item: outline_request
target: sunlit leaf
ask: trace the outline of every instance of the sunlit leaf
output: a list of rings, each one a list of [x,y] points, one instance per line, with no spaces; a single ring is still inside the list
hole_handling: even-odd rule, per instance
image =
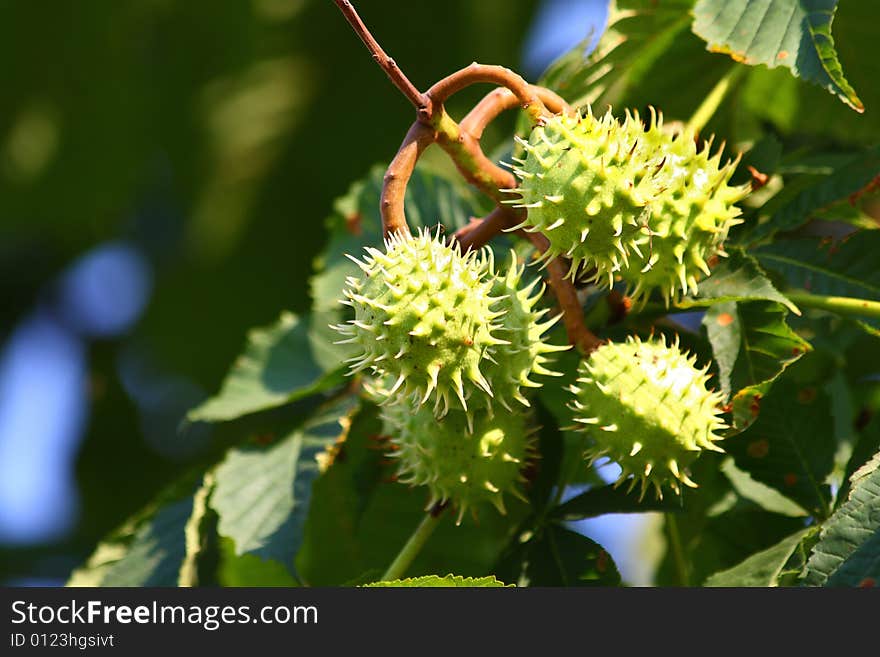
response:
[[[434,575],[412,578],[376,582],[363,585],[365,587],[421,588],[448,587],[481,588],[494,587],[505,587],[506,585],[492,576],[479,578],[455,576],[450,574],[442,577]]]
[[[727,53],[735,60],[751,65],[763,64],[769,67],[784,66],[790,69],[792,74],[821,86],[858,111],[864,111],[864,106],[844,76],[832,38],[831,25],[838,0],[698,0],[695,6],[693,31],[707,41],[709,50]]]

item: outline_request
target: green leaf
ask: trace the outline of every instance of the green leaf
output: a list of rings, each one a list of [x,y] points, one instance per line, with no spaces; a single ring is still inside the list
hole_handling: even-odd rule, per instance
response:
[[[806,568],[804,583],[813,586],[872,586],[880,575],[880,451],[851,478],[852,490],[847,501],[823,525],[818,543],[814,547]]]
[[[790,517],[801,517],[809,515],[802,507],[783,495],[779,491],[753,479],[748,473],[736,467],[733,459],[727,458],[720,468],[732,485],[737,494],[742,498],[750,501],[766,511]]]
[[[880,250],[880,231],[861,231],[836,244],[816,239],[783,240],[759,249],[754,254],[765,267],[778,271],[786,280],[791,287],[804,289],[815,294],[880,300],[880,269],[877,265],[877,254]]]
[[[857,89],[868,111],[858,114],[820,87],[801,83],[784,68],[768,69],[764,67],[752,67],[737,99],[737,118],[744,122],[754,121],[767,122],[784,135],[812,135],[842,143],[858,145],[876,143],[880,133],[880,113],[874,110],[880,105],[880,86],[875,83],[880,77],[880,57],[864,56],[876,48],[876,26],[880,16],[880,6],[876,2],[848,1],[839,3],[834,20],[834,31],[837,50],[849,81]]]
[[[250,332],[244,353],[234,363],[218,394],[188,413],[188,420],[215,422],[230,420],[248,414],[276,407],[330,389],[343,381],[343,368],[337,359],[328,371],[316,357],[309,339],[308,322],[291,313],[284,312],[274,325],[261,329],[255,329]]]
[[[786,564],[806,537],[814,529],[808,528],[790,535],[772,547],[754,554],[732,568],[716,573],[707,579],[704,585],[708,587],[774,587],[779,585],[779,580]]]
[[[864,466],[880,448],[880,414],[875,414],[867,426],[863,428],[858,437],[846,466],[844,483],[838,492],[837,503],[839,505],[848,498],[850,489],[851,479],[855,472]]]
[[[502,580],[515,582],[517,586],[616,586],[620,584],[620,575],[609,553],[598,544],[586,537],[556,524],[549,524],[533,535],[529,532],[516,538],[511,548],[498,565],[497,574]]]
[[[780,303],[797,315],[801,314],[799,309],[787,298],[774,287],[754,258],[745,254],[741,249],[731,248],[729,252],[730,257],[722,261],[712,270],[711,275],[699,283],[699,293],[694,297],[686,297],[676,305],[685,308],[734,301],[765,300]]]
[[[820,156],[789,165],[789,169],[799,173],[785,176],[786,186],[778,196],[765,206],[773,211],[766,217],[746,231],[740,242],[757,243],[765,240],[780,232],[792,230],[839,204],[848,203],[849,198],[868,187],[880,174],[880,147],[874,147],[855,154]]]
[[[626,486],[615,486],[609,485],[592,488],[572,498],[555,508],[551,514],[554,519],[569,521],[584,519],[610,513],[642,513],[650,511],[675,511],[681,508],[681,501],[673,496],[666,496],[663,500],[658,500],[653,496],[647,496],[641,501],[637,492],[626,493]]]
[[[491,576],[478,578],[457,576],[449,574],[445,576],[430,575],[421,577],[402,579],[404,580],[381,581],[363,585],[365,587],[385,587],[408,588],[443,587],[487,588],[494,587],[503,587],[508,586]]]
[[[85,564],[74,570],[67,582],[67,586],[178,586],[181,569],[187,555],[187,529],[194,514],[199,517],[202,511],[196,507],[195,495],[207,495],[201,476],[197,481],[191,472],[168,487],[149,505],[128,519],[124,523],[101,540]]]
[[[724,441],[724,449],[735,458],[737,467],[747,472],[755,479],[776,489],[812,513],[824,518],[830,509],[830,489],[824,482],[834,466],[835,443],[830,398],[824,390],[813,386],[800,384],[788,377],[780,377],[773,385],[767,394],[759,401],[760,411],[756,421],[743,432]]]
[[[250,445],[231,449],[216,470],[216,485],[210,504],[218,516],[218,533],[233,540],[237,554],[251,553],[265,559],[272,559],[290,567],[302,541],[303,527],[311,494],[312,483],[319,474],[318,456],[337,441],[344,439],[357,405],[353,397],[345,397],[320,412],[302,426],[269,446]]]
[[[586,57],[582,46],[570,52],[553,63],[540,83],[557,91],[575,106],[591,104],[596,112],[603,112],[607,106],[630,107],[659,106],[668,116],[687,117],[729,68],[729,63],[724,58],[707,54],[701,40],[690,32],[692,0],[615,0],[610,3],[608,25],[595,50]]]
[[[756,302],[739,303],[725,302],[711,306],[707,311],[702,322],[706,328],[718,369],[721,389],[727,398],[736,391],[774,379],[791,364],[811,349],[810,345],[793,331],[785,321],[787,310],[778,303]]]
[[[838,0],[698,0],[694,8],[693,31],[707,42],[709,51],[728,53],[736,61],[752,65],[763,64],[770,68],[781,66],[789,68],[792,74],[823,87],[859,112],[864,111],[864,106],[844,76],[832,38],[831,25]]]

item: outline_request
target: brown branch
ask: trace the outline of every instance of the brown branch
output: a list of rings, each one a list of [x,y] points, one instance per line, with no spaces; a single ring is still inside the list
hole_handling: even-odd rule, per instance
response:
[[[411,126],[394,158],[389,165],[384,176],[380,202],[380,209],[383,226],[383,233],[386,237],[396,232],[409,233],[409,228],[405,217],[404,202],[407,184],[421,155],[428,146],[436,141],[437,135],[433,128],[416,120]]]
[[[404,95],[418,111],[427,111],[427,116],[431,114],[430,107],[431,103],[430,98],[423,94],[413,85],[391,57],[385,52],[366,26],[349,0],[333,0],[348,22],[367,48],[375,62],[383,69],[390,80]]]
[[[563,259],[557,257],[549,261],[546,267],[549,275],[549,283],[554,292],[563,315],[563,320],[570,344],[574,345],[588,355],[604,342],[590,331],[585,324],[582,308],[572,281],[566,278],[567,268]],[[537,233],[525,233],[527,237],[539,252],[543,254],[549,246],[549,242],[543,234]]]
[[[496,235],[506,228],[510,228],[520,222],[523,215],[522,211],[506,206],[498,206],[483,219],[472,219],[470,223],[457,231],[453,237],[459,244],[462,252],[478,249],[485,245]]]
[[[516,187],[516,181],[513,175],[488,159],[483,152],[478,140],[458,125],[445,111],[441,105],[435,105],[440,111],[436,114],[432,123],[437,133],[437,142],[449,155],[464,178],[497,203],[510,197],[500,190]]]
[[[480,83],[489,83],[508,88],[518,99],[523,109],[527,112],[534,123],[539,125],[549,113],[543,102],[523,78],[511,70],[501,66],[489,65],[482,65],[475,62],[470,65],[444,78],[433,85],[425,94],[435,107],[443,104],[453,94],[473,84]],[[425,115],[425,120],[430,119],[431,111]]]
[[[519,98],[506,87],[499,87],[488,93],[468,114],[460,123],[461,128],[469,133],[476,139],[480,139],[486,126],[498,116],[505,111],[517,108],[520,103]],[[530,85],[531,90],[544,104],[549,111],[558,114],[571,111],[571,108],[567,102],[551,90],[535,85]]]

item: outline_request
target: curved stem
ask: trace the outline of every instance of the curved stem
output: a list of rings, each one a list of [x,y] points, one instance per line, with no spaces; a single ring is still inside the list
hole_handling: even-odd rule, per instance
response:
[[[456,232],[453,237],[459,244],[462,252],[479,249],[506,228],[509,228],[521,222],[521,212],[507,206],[498,206],[482,219],[473,219],[469,225],[463,227]]]
[[[582,307],[573,283],[566,275],[568,268],[562,258],[556,257],[549,261],[546,266],[549,275],[550,285],[554,292],[563,314],[563,321],[566,329],[570,344],[574,345],[587,355],[602,345],[603,341],[590,331],[585,324]],[[544,253],[549,246],[549,242],[543,234],[537,233],[526,233],[526,236],[540,253]]]
[[[383,575],[382,581],[400,579],[405,573],[440,522],[445,505],[443,506],[434,506],[426,515]]]
[[[423,94],[413,85],[391,57],[384,51],[368,29],[349,0],[333,0],[351,26],[367,48],[376,63],[381,67],[392,82],[414,106],[418,110],[429,109],[430,99]]]
[[[426,148],[436,140],[436,133],[432,128],[416,120],[410,128],[394,158],[385,172],[380,200],[380,210],[383,226],[383,233],[386,237],[396,232],[409,233],[404,207],[404,200],[407,185],[419,158]]]
[[[505,111],[519,107],[520,102],[516,95],[505,87],[499,87],[488,93],[462,120],[460,124],[461,128],[477,139],[481,138],[485,127],[498,116]],[[567,102],[554,92],[546,88],[535,85],[530,85],[531,90],[545,105],[550,112],[557,114],[571,111],[571,109]]]
[[[797,305],[825,310],[841,315],[866,317],[880,319],[880,302],[858,298],[830,296],[817,295],[805,293],[787,293],[786,296]]]
[[[747,67],[737,63],[722,77],[706,97],[686,125],[686,129],[696,134],[702,130],[712,117],[731,88],[746,72]]]
[[[511,197],[502,190],[516,188],[516,180],[512,174],[489,160],[483,152],[478,140],[465,130],[447,114],[441,106],[435,115],[432,124],[437,134],[437,142],[449,155],[464,178],[497,203]]]
[[[516,96],[522,107],[529,115],[533,123],[540,124],[548,113],[547,109],[528,83],[520,76],[511,70],[501,66],[493,65],[483,65],[475,62],[470,65],[442,79],[432,86],[425,94],[434,105],[441,105],[451,96],[461,90],[473,84],[480,83],[490,83],[507,88]]]

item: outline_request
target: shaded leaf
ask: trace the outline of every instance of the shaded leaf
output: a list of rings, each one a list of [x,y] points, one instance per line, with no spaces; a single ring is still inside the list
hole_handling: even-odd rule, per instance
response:
[[[779,491],[753,479],[748,473],[736,467],[733,459],[726,459],[722,466],[722,471],[732,484],[734,489],[739,496],[754,503],[765,511],[791,517],[802,517],[808,515],[806,511],[797,504],[783,495]]]
[[[822,527],[820,537],[807,564],[804,580],[805,585],[822,586],[872,586],[880,575],[880,451],[867,464],[854,473],[851,479],[852,489],[848,499],[828,520]]]
[[[793,331],[785,321],[787,310],[778,303],[756,302],[739,303],[725,302],[711,306],[707,311],[703,320],[719,372],[720,386],[726,397],[739,390],[775,379],[784,369],[811,349],[810,345]]]
[[[864,111],[863,104],[845,78],[834,45],[830,29],[838,0],[698,0],[694,8],[693,31],[704,39],[711,51],[729,53],[734,60],[751,65],[763,64],[770,68],[784,66],[790,69],[792,74],[821,86],[858,111]]]
[[[762,242],[779,232],[794,230],[812,218],[832,209],[838,204],[848,203],[848,199],[869,186],[880,174],[880,147],[876,147],[854,154],[815,156],[800,163],[792,163],[788,168],[794,174],[785,176],[786,186],[779,195],[767,204],[764,214],[770,214],[766,218],[746,229],[741,241],[752,243]]]
[[[755,255],[765,267],[778,271],[791,287],[804,289],[815,294],[880,300],[880,270],[877,266],[877,254],[880,247],[880,231],[861,231],[836,244],[816,239],[801,239],[780,241],[756,250]]]
[[[730,257],[721,261],[712,271],[710,276],[699,283],[699,293],[694,297],[686,297],[675,305],[685,308],[732,301],[764,300],[781,303],[798,316],[801,312],[792,302],[776,289],[761,269],[756,260],[740,249],[730,248],[729,253]]]
[[[692,0],[669,0],[662,2],[647,0],[615,0],[610,3],[607,28],[594,51],[586,56],[582,47],[575,49],[553,63],[540,82],[557,91],[573,105],[591,104],[597,112],[604,112],[606,107],[643,107],[649,104],[657,105],[670,116],[684,117],[690,113],[729,68],[729,62],[725,58],[707,53],[702,41],[690,32]]]
[[[311,494],[312,483],[319,473],[318,455],[339,440],[344,439],[357,405],[354,398],[346,397],[321,411],[302,426],[269,446],[248,445],[231,449],[216,470],[216,487],[210,503],[218,516],[218,533],[234,541],[237,554],[252,553],[264,559],[273,559],[291,568],[302,539],[303,526]]]
[[[675,511],[681,508],[681,500],[672,496],[667,496],[661,500],[657,500],[655,496],[647,496],[640,501],[637,490],[627,494],[625,485],[616,487],[609,485],[592,488],[570,499],[552,510],[552,517],[561,520],[579,520],[610,513],[641,513],[651,511]]]
[[[830,489],[824,482],[834,466],[835,442],[830,398],[824,390],[810,385],[800,385],[786,376],[776,381],[759,403],[760,411],[756,421],[743,432],[724,441],[724,449],[735,458],[737,467],[749,473],[754,479],[774,488],[812,513],[822,517],[828,514],[830,502]]]
[[[514,582],[518,586],[615,586],[620,584],[620,575],[610,554],[598,544],[582,535],[555,524],[544,526],[536,535],[529,533],[518,538],[498,565],[496,573],[503,581]]]
[[[880,414],[875,414],[866,427],[859,433],[846,467],[844,481],[838,493],[837,504],[839,505],[848,498],[851,484],[851,479],[855,472],[868,463],[872,457],[880,448]]]
[[[344,370],[339,360],[331,361],[329,372],[317,358],[310,342],[308,321],[291,313],[283,313],[278,322],[267,328],[251,330],[245,350],[235,362],[223,383],[219,393],[188,413],[188,420],[214,422],[234,419],[243,415],[279,406],[331,388],[342,383]]]
[[[474,588],[505,587],[506,585],[492,576],[476,578],[451,575],[442,576],[432,575],[420,577],[403,579],[403,580],[382,581],[362,585],[366,587],[386,587],[405,588],[434,587],[459,587]]]
[[[707,579],[704,585],[708,587],[773,587],[779,585],[779,580],[785,566],[803,540],[814,529],[805,529],[787,537],[772,547],[768,548],[749,557],[732,568],[716,573]]]

